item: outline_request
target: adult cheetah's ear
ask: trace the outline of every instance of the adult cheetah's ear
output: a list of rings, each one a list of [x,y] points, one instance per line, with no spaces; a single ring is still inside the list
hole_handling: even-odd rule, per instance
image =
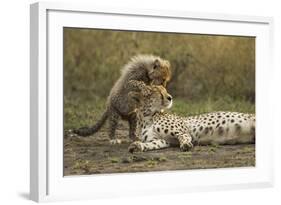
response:
[[[160,63],[159,59],[155,59],[153,63],[153,69],[156,69],[160,67]]]

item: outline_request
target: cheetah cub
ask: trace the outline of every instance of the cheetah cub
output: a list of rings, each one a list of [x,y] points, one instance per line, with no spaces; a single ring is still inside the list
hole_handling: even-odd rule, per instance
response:
[[[255,115],[235,112],[214,112],[188,117],[181,117],[177,115],[165,113],[163,110],[169,109],[172,105],[172,96],[168,94],[165,88],[161,86],[153,86],[151,95],[147,98],[142,98],[142,103],[137,111],[139,120],[138,131],[141,132],[139,141],[133,142],[129,147],[129,152],[155,150],[172,146],[179,146],[182,151],[188,151],[196,144],[203,145],[216,144],[221,145],[232,144],[255,143]]]
[[[131,104],[136,101],[130,101],[128,95],[131,92],[136,92],[145,96],[150,95],[150,85],[161,85],[165,86],[171,77],[170,64],[168,61],[156,56],[150,55],[139,55],[132,58],[128,64],[123,67],[120,77],[114,85],[107,99],[106,109],[101,118],[96,124],[90,127],[85,127],[74,130],[74,133],[83,136],[88,136],[95,133],[102,127],[106,120],[110,121],[109,122],[109,132],[110,142],[113,144],[120,143],[120,140],[115,139],[115,131],[117,127],[118,121],[121,119],[128,121],[129,125],[129,137],[134,140],[136,137],[136,131],[137,119],[136,115],[134,111],[138,106],[138,102]]]

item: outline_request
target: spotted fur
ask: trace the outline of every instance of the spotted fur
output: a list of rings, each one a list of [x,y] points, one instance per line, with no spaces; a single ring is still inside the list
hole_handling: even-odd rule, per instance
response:
[[[134,109],[138,107],[138,102],[131,99],[129,93],[132,92],[147,95],[150,93],[150,85],[161,85],[165,86],[171,77],[170,65],[169,61],[163,59],[157,56],[149,55],[137,55],[130,60],[124,67],[121,72],[121,75],[112,88],[109,95],[107,99],[106,108],[100,119],[96,123],[96,124],[88,127],[84,127],[72,130],[74,133],[83,136],[87,136],[91,135],[95,133],[108,121],[109,125],[109,132],[110,142],[114,144],[121,141],[115,138],[115,133],[119,120],[122,119],[128,121],[129,125],[129,137],[134,140],[136,137],[136,127],[137,121],[136,117],[134,113]]]
[[[144,99],[142,108],[138,110],[140,137],[139,141],[134,142],[129,146],[129,152],[155,150],[172,146],[180,146],[181,151],[188,151],[196,144],[203,145],[216,144],[221,145],[232,144],[255,143],[255,114],[250,114],[235,112],[213,112],[194,116],[184,117],[172,114],[161,112],[172,105],[172,101],[165,100],[170,96],[167,92],[165,88],[161,87],[161,89],[154,89],[153,91],[159,94],[154,94],[149,98]],[[153,110],[153,112],[147,112],[147,110]]]

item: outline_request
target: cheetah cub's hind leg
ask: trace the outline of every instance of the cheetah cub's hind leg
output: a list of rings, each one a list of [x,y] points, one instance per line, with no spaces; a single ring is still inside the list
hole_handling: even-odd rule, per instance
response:
[[[143,152],[152,150],[156,150],[169,147],[170,145],[166,140],[162,139],[155,139],[148,142],[144,142],[138,141],[133,142],[129,147],[128,150],[130,153],[137,152]]]
[[[115,133],[118,123],[119,119],[120,119],[120,115],[115,111],[112,111],[111,116],[109,118],[109,132],[110,144],[112,145],[116,144],[120,144],[122,143],[121,140],[116,138]]]

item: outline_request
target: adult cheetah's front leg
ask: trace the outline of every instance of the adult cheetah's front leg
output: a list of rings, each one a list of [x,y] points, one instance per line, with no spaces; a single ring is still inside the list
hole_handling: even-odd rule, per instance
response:
[[[166,140],[162,139],[156,139],[149,142],[145,142],[137,141],[133,142],[129,147],[128,150],[130,153],[137,152],[143,152],[152,150],[156,150],[169,147],[170,145]]]
[[[188,151],[193,148],[192,139],[191,135],[187,133],[180,133],[176,134],[176,136],[179,141],[181,151]]]

